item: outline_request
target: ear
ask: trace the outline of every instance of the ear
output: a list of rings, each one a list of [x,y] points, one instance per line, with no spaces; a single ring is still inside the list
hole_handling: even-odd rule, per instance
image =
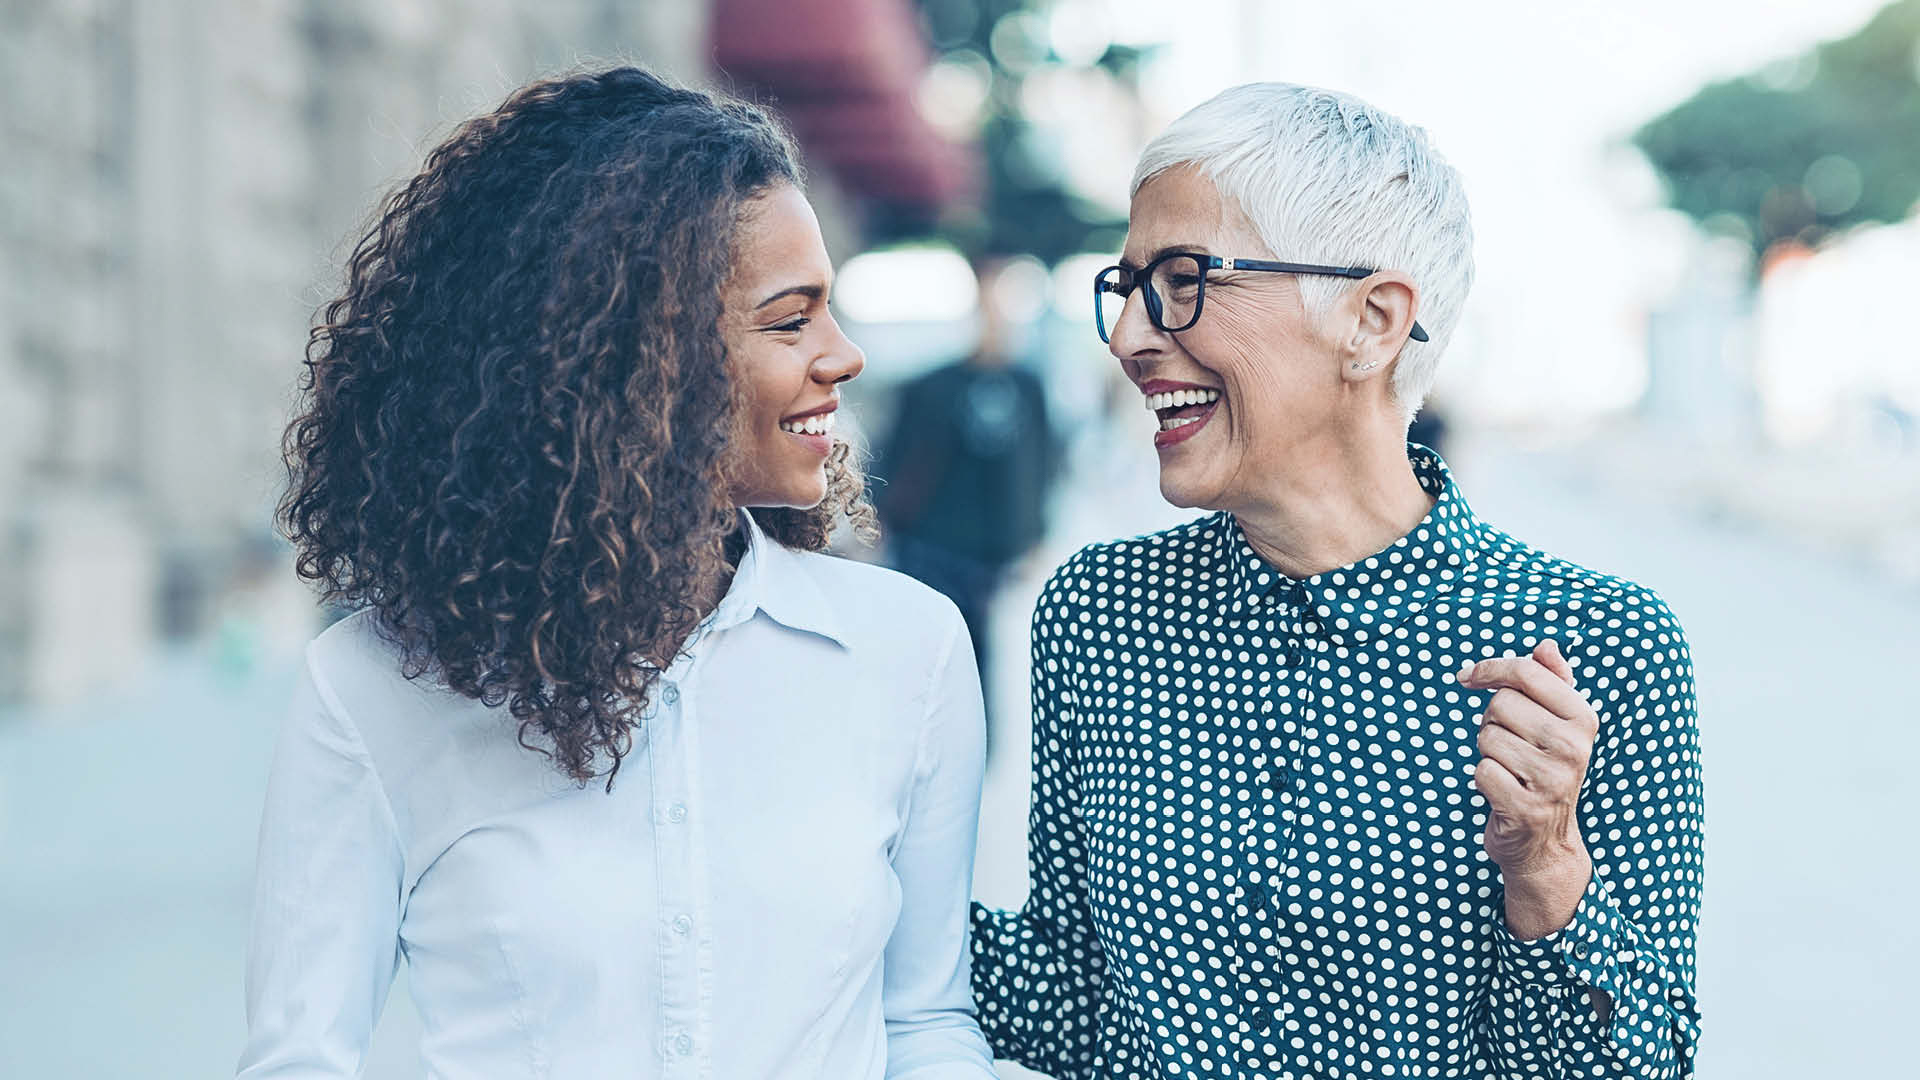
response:
[[[1354,382],[1386,376],[1409,338],[1416,321],[1419,298],[1418,291],[1411,278],[1399,271],[1381,270],[1362,280],[1344,307],[1350,317],[1352,330],[1343,348],[1343,377]]]

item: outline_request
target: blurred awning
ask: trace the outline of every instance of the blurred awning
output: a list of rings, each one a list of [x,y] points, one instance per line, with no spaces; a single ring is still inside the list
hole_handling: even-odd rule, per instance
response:
[[[809,158],[828,167],[851,193],[897,205],[935,210],[967,197],[975,190],[978,167],[975,149],[952,143],[935,131],[918,111],[915,95],[930,58],[907,0],[715,0],[712,11],[712,60],[718,72],[745,90],[752,90],[787,117]]]

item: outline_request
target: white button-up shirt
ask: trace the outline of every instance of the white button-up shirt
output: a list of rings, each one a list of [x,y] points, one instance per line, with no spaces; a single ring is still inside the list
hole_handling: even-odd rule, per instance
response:
[[[984,754],[979,683],[962,619],[944,598],[907,578],[872,566],[782,548],[749,523],[750,545],[727,595],[685,656],[668,669],[612,790],[569,782],[547,759],[520,746],[512,717],[424,680],[409,681],[363,611],[314,640],[274,760],[261,832],[247,989],[249,1031],[240,1077],[354,1077],[401,957],[424,1028],[422,1055],[433,1078],[987,1078],[994,1076],[968,991],[967,909]]]

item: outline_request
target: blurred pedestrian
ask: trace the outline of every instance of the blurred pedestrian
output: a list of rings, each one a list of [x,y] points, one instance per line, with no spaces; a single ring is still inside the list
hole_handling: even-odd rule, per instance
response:
[[[355,1077],[401,957],[423,1025],[424,1071],[433,1076],[994,1076],[967,994],[966,914],[983,760],[980,694],[962,621],[948,601],[902,575],[819,554],[838,519],[867,523],[862,480],[832,432],[840,387],[864,366],[827,307],[832,271],[786,135],[757,109],[619,68],[535,83],[457,131],[385,205],[313,339],[303,409],[287,433],[293,485],[281,512],[304,574],[335,600],[364,606],[312,642],[272,769],[260,839],[241,1077]]]
[[[1045,388],[1037,374],[1017,364],[1016,326],[1008,310],[1018,298],[1006,295],[1025,281],[1009,260],[979,262],[979,342],[971,354],[910,381],[900,392],[891,428],[872,469],[879,479],[874,502],[884,524],[890,564],[942,592],[956,604],[966,622],[988,692],[990,727],[992,714],[990,630],[994,600],[1014,564],[1031,552],[1045,534],[1048,498],[1059,466],[1060,448],[1050,420]]]
[[[1471,225],[1462,183],[1418,129],[1345,94],[1277,83],[1232,88],[1185,115],[1148,145],[1136,170],[1124,257],[1096,278],[1098,331],[1156,419],[1161,492],[1172,504],[1216,511],[1172,530],[1085,548],[1054,575],[1035,608],[1030,898],[1018,912],[976,908],[974,978],[982,1026],[996,1052],[1057,1077],[1590,1077],[1676,1080],[1691,1075],[1699,1033],[1694,954],[1702,878],[1702,789],[1692,665],[1679,621],[1652,590],[1542,553],[1476,516],[1438,454],[1405,438],[1472,283]]]

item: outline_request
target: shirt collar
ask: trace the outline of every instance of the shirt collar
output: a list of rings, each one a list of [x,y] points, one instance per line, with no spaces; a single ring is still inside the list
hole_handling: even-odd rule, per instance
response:
[[[739,511],[748,542],[727,594],[713,615],[711,629],[718,631],[746,622],[759,611],[786,627],[823,636],[845,647],[848,641],[837,612],[826,590],[819,584],[806,553],[793,551],[768,536],[749,511]]]
[[[1383,636],[1440,593],[1450,590],[1489,542],[1490,528],[1478,519],[1458,489],[1444,461],[1431,449],[1409,442],[1407,451],[1417,479],[1436,502],[1428,514],[1410,531],[1383,550],[1357,562],[1303,579],[1289,579],[1259,557],[1230,513],[1223,516],[1226,541],[1231,551],[1228,595],[1236,610],[1245,613],[1276,604],[1303,608],[1318,622],[1320,631],[1333,641],[1355,648]]]

